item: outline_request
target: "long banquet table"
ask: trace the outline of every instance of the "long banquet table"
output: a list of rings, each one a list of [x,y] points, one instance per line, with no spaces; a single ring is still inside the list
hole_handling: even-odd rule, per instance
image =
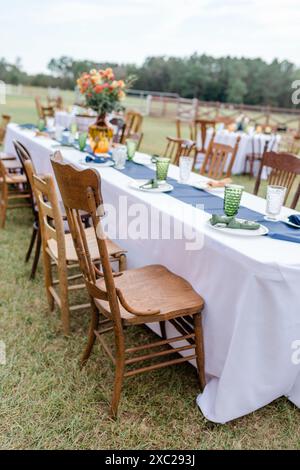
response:
[[[254,153],[262,155],[266,143],[268,142],[268,149],[277,151],[280,140],[280,135],[276,134],[271,135],[262,133],[251,134],[241,131],[231,131],[224,129],[215,130],[215,142],[225,144],[234,147],[238,137],[240,137],[240,142],[232,170],[232,174],[242,174],[245,169],[246,156],[249,154]],[[73,122],[77,122],[78,127],[82,130],[87,130],[88,125],[92,123],[95,117],[88,118],[84,117],[76,116],[75,112],[71,113],[64,111],[57,111],[55,115],[55,120],[57,125],[69,128]],[[214,130],[213,128],[208,128],[205,144],[205,148],[207,148],[212,137]],[[202,148],[201,132],[197,137],[197,147]],[[254,173],[257,174],[259,167],[259,162],[254,162]],[[200,162],[201,160],[201,153],[200,155]],[[264,178],[267,175],[263,175]]]
[[[185,277],[204,298],[206,306],[203,315],[203,320],[206,360],[207,387],[196,401],[207,419],[219,423],[224,423],[254,411],[282,396],[288,397],[296,406],[300,407],[300,244],[277,240],[266,237],[243,238],[217,232],[205,224],[210,216],[203,208],[193,207],[167,194],[150,194],[134,190],[129,185],[132,179],[120,171],[110,167],[100,169],[105,207],[114,207],[123,231],[115,234],[119,244],[128,250],[128,267],[137,267],[148,264],[161,263],[177,274]],[[154,216],[168,216],[172,223],[180,222],[188,216],[187,224],[204,244],[196,249],[188,249],[189,234],[180,239],[163,239],[159,237],[130,237],[127,216],[133,217],[141,205]],[[15,124],[9,124],[5,142],[5,151],[14,155],[13,140],[18,139],[29,149],[38,173],[53,173],[49,157],[55,150],[53,140],[43,137],[36,137],[34,131],[22,130]],[[244,192],[242,205],[263,213],[265,208],[265,200]],[[83,154],[76,150],[61,148],[65,160],[85,168],[80,164]],[[178,179],[178,167],[170,166],[170,176]],[[173,327],[168,323],[167,336],[175,335]],[[104,223],[112,225],[115,219],[109,217]],[[196,181],[204,178],[193,173],[192,178]],[[291,210],[284,208],[283,215],[291,214]],[[159,333],[158,325],[152,325],[152,329]],[[217,196],[222,197],[222,192],[216,192]],[[114,229],[108,234],[113,235]]]

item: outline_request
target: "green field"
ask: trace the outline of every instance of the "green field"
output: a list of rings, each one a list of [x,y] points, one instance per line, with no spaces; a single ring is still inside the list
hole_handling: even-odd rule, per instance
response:
[[[0,340],[5,341],[7,350],[7,365],[0,367],[0,449],[300,449],[300,428],[299,411],[284,397],[250,415],[223,426],[207,422],[196,406],[195,399],[199,391],[195,370],[187,364],[139,376],[125,382],[118,421],[109,419],[108,412],[113,380],[113,371],[110,361],[98,345],[95,350],[86,368],[81,372],[77,364],[85,344],[89,311],[72,316],[72,334],[66,338],[61,333],[58,311],[49,316],[43,285],[43,272],[40,264],[35,282],[29,281],[30,265],[25,265],[24,258],[31,232],[32,219],[30,210],[18,210],[9,213],[6,229],[0,232]],[[145,138],[142,149],[151,153],[162,151],[165,136],[174,134],[174,122],[162,119],[146,118],[144,125]],[[36,122],[36,114],[32,95],[9,97],[7,105],[1,107],[1,111],[11,114],[16,122]],[[152,336],[151,332],[137,327],[129,334],[129,342]],[[242,181],[250,191],[254,183],[247,177],[236,177],[236,181]],[[71,104],[73,95],[68,93],[63,97]],[[84,303],[84,292],[81,296]]]

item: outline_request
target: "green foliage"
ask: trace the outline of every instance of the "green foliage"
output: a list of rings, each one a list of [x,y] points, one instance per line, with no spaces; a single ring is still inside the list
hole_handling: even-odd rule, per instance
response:
[[[281,61],[276,59],[268,63],[259,58],[254,59],[227,57],[216,58],[206,55],[193,54],[192,56],[183,58],[169,57],[148,57],[142,65],[109,63],[98,63],[88,60],[76,60],[66,56],[51,59],[48,65],[50,74],[39,74],[35,76],[31,76],[22,71],[20,61],[10,65],[5,59],[0,59],[0,80],[14,84],[26,84],[36,86],[51,86],[63,89],[74,89],[77,78],[84,72],[93,68],[100,69],[109,67],[113,68],[117,78],[121,79],[129,75],[138,76],[134,88],[144,90],[177,93],[182,97],[191,98],[195,97],[201,100],[275,106],[282,107],[293,107],[291,100],[292,89],[291,88],[292,82],[300,76],[300,70],[293,64],[285,60]]]

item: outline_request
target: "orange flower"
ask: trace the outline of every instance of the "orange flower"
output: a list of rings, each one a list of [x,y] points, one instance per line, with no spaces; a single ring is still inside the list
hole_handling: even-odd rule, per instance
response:
[[[99,94],[100,93],[103,91],[104,87],[104,85],[96,85],[94,89],[95,93]]]

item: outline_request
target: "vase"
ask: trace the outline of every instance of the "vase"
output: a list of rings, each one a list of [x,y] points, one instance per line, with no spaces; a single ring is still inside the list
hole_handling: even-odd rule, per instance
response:
[[[111,125],[107,121],[106,114],[102,114],[98,116],[97,120],[94,125],[89,126],[89,131],[90,145],[94,154],[103,154],[108,152],[110,148],[112,142],[113,136],[113,129]]]

